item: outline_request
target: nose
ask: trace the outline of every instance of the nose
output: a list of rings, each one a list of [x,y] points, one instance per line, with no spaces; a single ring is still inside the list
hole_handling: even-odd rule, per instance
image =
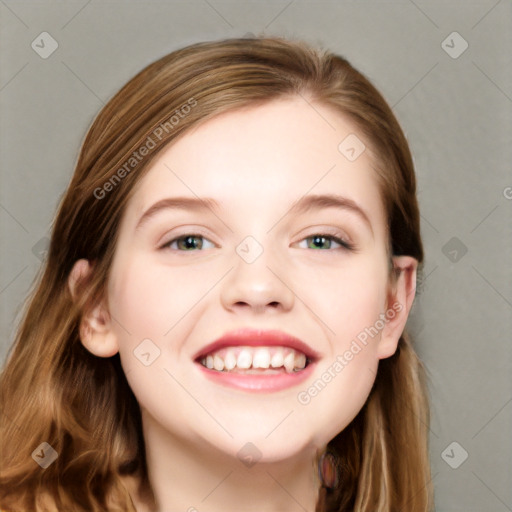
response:
[[[277,258],[270,257],[270,251],[266,250],[255,260],[249,263],[236,253],[234,257],[234,268],[222,282],[221,299],[224,308],[233,312],[253,311],[254,313],[279,312],[290,311],[293,307],[295,296],[291,288],[290,279],[283,267],[278,263]]]

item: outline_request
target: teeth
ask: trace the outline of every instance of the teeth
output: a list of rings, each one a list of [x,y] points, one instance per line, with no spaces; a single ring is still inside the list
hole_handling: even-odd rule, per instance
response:
[[[251,347],[243,346],[241,347],[228,347],[208,355],[201,360],[201,363],[208,368],[218,371],[231,371],[257,369],[267,370],[284,368],[285,371],[289,373],[305,368],[307,360],[305,354],[296,351],[287,347]]]
[[[252,363],[252,368],[269,368],[270,360],[270,353],[267,349],[263,348],[258,348],[254,353]]]
[[[282,350],[278,350],[272,357],[271,362],[271,366],[274,368],[278,368],[284,365],[284,361],[283,352]]]
[[[215,355],[213,359],[213,367],[215,370],[222,371],[224,368],[224,360],[217,355]]]
[[[295,357],[295,361],[294,364],[296,368],[303,369],[306,365],[306,358],[305,354],[301,353],[296,353]]]
[[[224,359],[224,366],[226,370],[232,370],[237,364],[237,358],[236,358],[233,350],[229,348]]]
[[[243,369],[247,369],[251,367],[252,361],[252,355],[251,351],[247,349],[243,349],[238,356],[237,361],[237,367]]]
[[[293,371],[294,366],[295,356],[293,352],[289,352],[284,359],[284,364],[286,371],[290,372]]]

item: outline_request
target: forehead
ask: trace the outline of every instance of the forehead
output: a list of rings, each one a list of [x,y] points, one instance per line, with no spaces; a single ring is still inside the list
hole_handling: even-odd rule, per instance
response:
[[[155,202],[171,196],[214,197],[229,210],[247,211],[256,205],[281,210],[303,195],[336,193],[348,197],[364,207],[373,218],[373,222],[384,224],[384,210],[369,148],[356,126],[333,109],[297,96],[223,113],[196,126],[162,150],[138,185],[129,207],[132,216],[137,217]]]

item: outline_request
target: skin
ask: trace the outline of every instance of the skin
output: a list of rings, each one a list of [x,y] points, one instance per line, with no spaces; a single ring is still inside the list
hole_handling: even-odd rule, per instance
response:
[[[299,96],[222,114],[198,126],[164,150],[138,185],[123,216],[106,299],[84,315],[81,326],[82,343],[93,354],[107,358],[118,352],[130,385],[141,407],[149,470],[159,510],[214,512],[228,509],[250,511],[315,511],[319,483],[314,462],[316,454],[357,415],[363,406],[374,382],[379,361],[394,354],[414,298],[417,261],[409,256],[393,257],[393,264],[402,270],[396,282],[390,280],[385,213],[368,148],[352,163],[337,148],[342,140],[357,129],[339,114],[319,104],[310,105]],[[278,392],[250,393],[221,386],[206,379],[192,359],[194,353],[229,330],[244,326],[284,330],[315,348],[322,356],[314,372],[304,383]],[[403,307],[307,405],[297,401],[298,393],[307,389],[347,351],[358,334],[374,324],[396,302]],[[307,194],[327,194],[335,192],[356,202],[367,213],[369,224],[350,210],[326,208],[297,215],[286,215],[292,202]],[[212,197],[221,204],[218,213],[162,210],[136,230],[136,224],[145,210],[164,197]],[[264,250],[254,262],[248,263],[235,252],[238,244],[250,234]],[[148,337],[161,353],[148,367],[141,363],[132,351]],[[200,232],[202,248],[179,250],[177,242],[165,249],[160,246],[178,237]],[[262,453],[258,463],[247,468],[236,454],[249,441]],[[326,233],[354,243],[357,251],[350,251],[329,240],[315,244],[310,237]],[[70,286],[92,271],[87,260],[78,260],[69,279]],[[132,494],[139,511],[149,509]]]

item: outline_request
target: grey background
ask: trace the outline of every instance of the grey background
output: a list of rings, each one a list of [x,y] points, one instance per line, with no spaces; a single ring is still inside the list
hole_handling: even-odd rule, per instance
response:
[[[512,285],[509,269],[511,259],[512,159],[512,5],[509,0],[461,1],[318,1],[230,2],[215,0],[175,1],[69,1],[65,2],[0,0],[1,29],[0,108],[1,193],[0,198],[1,261],[0,269],[1,337],[0,354],[5,360],[20,313],[21,307],[41,264],[55,210],[71,176],[85,131],[103,104],[136,72],[166,53],[191,43],[253,33],[296,37],[326,47],[344,56],[373,81],[392,106],[411,144],[418,177],[423,236],[426,252],[425,274],[409,322],[416,348],[429,370],[432,405],[431,456],[437,512],[504,512],[512,509]],[[58,49],[44,60],[30,46],[44,30],[58,42]],[[463,39],[449,35],[456,30],[470,46],[454,59],[463,47]]]

